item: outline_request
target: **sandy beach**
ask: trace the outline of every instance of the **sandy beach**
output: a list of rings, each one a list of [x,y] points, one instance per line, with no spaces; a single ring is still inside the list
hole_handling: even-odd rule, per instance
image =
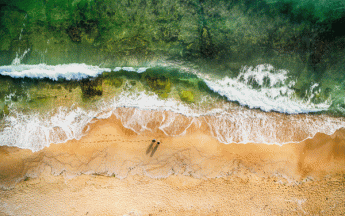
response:
[[[345,167],[345,130],[339,130],[332,135],[318,134],[313,138],[299,143],[286,144],[282,146],[262,144],[222,144],[208,132],[203,125],[199,127],[190,126],[184,135],[171,137],[158,130],[138,134],[124,127],[119,119],[113,116],[107,119],[97,120],[91,124],[86,136],[79,140],[73,140],[60,144],[53,144],[37,152],[11,147],[0,147],[0,215],[340,215],[345,213],[344,197]],[[152,139],[162,142],[158,147],[155,143],[148,149],[152,143]]]
[[[120,0],[0,0],[0,216],[138,216],[259,215],[311,215],[316,216],[345,215],[345,30],[345,0],[243,0],[239,1],[211,0]]]

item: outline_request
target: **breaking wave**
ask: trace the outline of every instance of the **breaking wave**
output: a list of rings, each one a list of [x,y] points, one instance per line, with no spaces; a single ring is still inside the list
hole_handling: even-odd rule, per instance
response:
[[[177,101],[160,99],[157,95],[141,93],[124,93],[107,102],[102,102],[93,110],[84,110],[80,108],[61,108],[56,112],[43,115],[33,114],[25,114],[13,111],[13,113],[3,119],[4,125],[3,129],[0,133],[0,141],[3,145],[29,149],[36,152],[53,143],[61,143],[73,139],[79,139],[86,134],[89,126],[95,120],[108,118],[113,115],[120,119],[124,127],[132,130],[137,133],[159,130],[170,136],[183,135],[189,127],[207,125],[209,132],[221,142],[226,144],[231,143],[254,143],[281,144],[292,142],[298,142],[312,137],[319,132],[327,134],[332,134],[338,129],[345,127],[345,120],[341,118],[335,118],[324,115],[289,115],[278,113],[268,113],[244,108],[232,109],[228,108],[208,110],[196,110]]]
[[[0,145],[13,146],[38,151],[52,143],[62,143],[72,139],[79,139],[87,133],[88,126],[98,119],[108,118],[113,115],[120,119],[124,127],[128,128],[138,133],[149,131],[159,130],[170,136],[175,136],[183,134],[192,126],[200,127],[207,126],[209,132],[222,143],[263,143],[280,145],[292,142],[298,142],[313,137],[317,132],[331,134],[341,128],[345,127],[345,120],[341,117],[336,118],[322,114],[307,114],[307,113],[327,110],[330,105],[329,101],[317,104],[312,103],[311,99],[317,92],[317,84],[312,85],[307,99],[297,99],[294,93],[294,80],[288,77],[288,71],[282,70],[275,70],[271,65],[260,65],[256,67],[244,67],[237,77],[233,78],[226,77],[219,80],[203,76],[199,74],[199,78],[214,92],[226,97],[230,101],[235,101],[245,106],[233,106],[229,103],[219,104],[211,108],[195,103],[190,104],[171,98],[161,99],[157,94],[144,91],[133,92],[124,90],[118,95],[100,101],[90,109],[81,108],[77,106],[67,107],[59,107],[54,111],[39,114],[34,112],[26,113],[12,108],[9,115],[5,115],[1,121],[0,130]],[[111,72],[116,73],[122,70],[140,73],[146,72],[147,68],[118,67],[113,69],[90,66],[83,64],[75,64],[51,66],[43,64],[37,65],[22,65],[0,66],[0,75],[18,78],[48,78],[54,80],[62,78],[68,80],[78,80],[90,77],[96,77],[104,72]],[[259,108],[264,111],[249,108]]]
[[[235,78],[226,77],[220,80],[205,80],[208,86],[214,91],[225,97],[231,101],[236,101],[243,105],[247,106],[250,108],[259,108],[265,111],[276,111],[291,114],[317,112],[327,110],[330,106],[330,100],[323,103],[315,104],[311,102],[311,100],[316,90],[315,88],[318,84],[311,85],[308,97],[302,100],[296,97],[294,89],[295,81],[288,78],[288,71],[284,70],[276,70],[270,65],[259,65],[256,67],[244,67],[239,75]]]

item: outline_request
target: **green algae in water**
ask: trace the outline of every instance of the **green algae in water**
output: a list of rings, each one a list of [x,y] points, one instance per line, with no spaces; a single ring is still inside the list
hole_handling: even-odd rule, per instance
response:
[[[187,102],[194,102],[194,96],[193,92],[189,91],[181,91],[180,96],[181,100]]]
[[[12,109],[26,113],[39,112],[39,113],[52,112],[60,107],[70,107],[74,106],[89,109],[97,108],[97,104],[103,100],[107,101],[124,92],[147,92],[147,94],[157,94],[161,99],[173,98],[178,101],[189,103],[200,102],[205,97],[212,97],[217,100],[222,99],[218,94],[209,95],[208,92],[213,92],[205,87],[200,90],[199,83],[203,81],[194,75],[179,72],[177,69],[171,69],[159,67],[150,69],[142,73],[133,72],[122,70],[114,72],[104,72],[96,77],[77,80],[67,80],[60,78],[56,81],[51,80],[46,78],[42,79],[20,78],[13,78],[6,76],[1,76],[0,82],[2,83],[1,88],[2,96],[1,100],[4,104],[6,99],[11,105]],[[4,106],[2,113],[9,114]]]
[[[99,77],[96,78],[87,79],[83,79],[80,84],[82,91],[82,93],[83,97],[88,98],[92,97],[97,95],[100,96],[103,94],[103,89],[102,85],[103,83],[103,79]]]

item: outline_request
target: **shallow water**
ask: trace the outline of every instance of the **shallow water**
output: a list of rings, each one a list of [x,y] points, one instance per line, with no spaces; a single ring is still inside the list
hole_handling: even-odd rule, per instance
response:
[[[245,66],[236,78],[219,78],[195,71],[189,71],[184,68],[162,67],[147,68],[117,67],[112,69],[80,64],[49,66],[44,64],[36,65],[19,65],[0,66],[2,87],[0,100],[3,108],[0,135],[1,145],[25,148],[37,151],[53,143],[62,143],[72,139],[79,139],[86,134],[88,125],[95,118],[108,118],[113,114],[122,121],[122,125],[138,133],[159,129],[169,136],[182,135],[192,124],[196,125],[207,124],[211,134],[223,143],[264,143],[281,145],[285,143],[299,142],[312,137],[317,133],[332,134],[345,125],[344,117],[332,115],[331,107],[332,101],[331,97],[319,103],[312,100],[321,92],[316,83],[311,87],[305,98],[299,98],[294,89],[294,80],[289,77],[287,70],[276,70],[270,65],[260,65],[255,68]],[[117,109],[121,107],[138,108],[136,109]]]

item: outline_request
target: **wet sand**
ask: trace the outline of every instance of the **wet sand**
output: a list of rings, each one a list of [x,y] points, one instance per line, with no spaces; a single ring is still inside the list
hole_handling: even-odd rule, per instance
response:
[[[340,130],[332,135],[318,134],[313,138],[300,143],[287,144],[282,146],[262,144],[223,144],[209,134],[205,128],[191,126],[183,136],[167,137],[163,132],[155,131],[138,134],[123,127],[121,121],[113,116],[108,119],[100,120],[92,124],[88,134],[80,140],[72,140],[62,144],[52,144],[40,151],[33,153],[29,150],[25,150],[12,147],[0,147],[0,215],[193,215],[299,215],[304,214],[337,215],[343,214],[345,210],[344,200],[345,164],[345,130]],[[146,154],[153,138],[161,142],[153,155],[151,151]],[[155,142],[151,150],[157,146]]]

